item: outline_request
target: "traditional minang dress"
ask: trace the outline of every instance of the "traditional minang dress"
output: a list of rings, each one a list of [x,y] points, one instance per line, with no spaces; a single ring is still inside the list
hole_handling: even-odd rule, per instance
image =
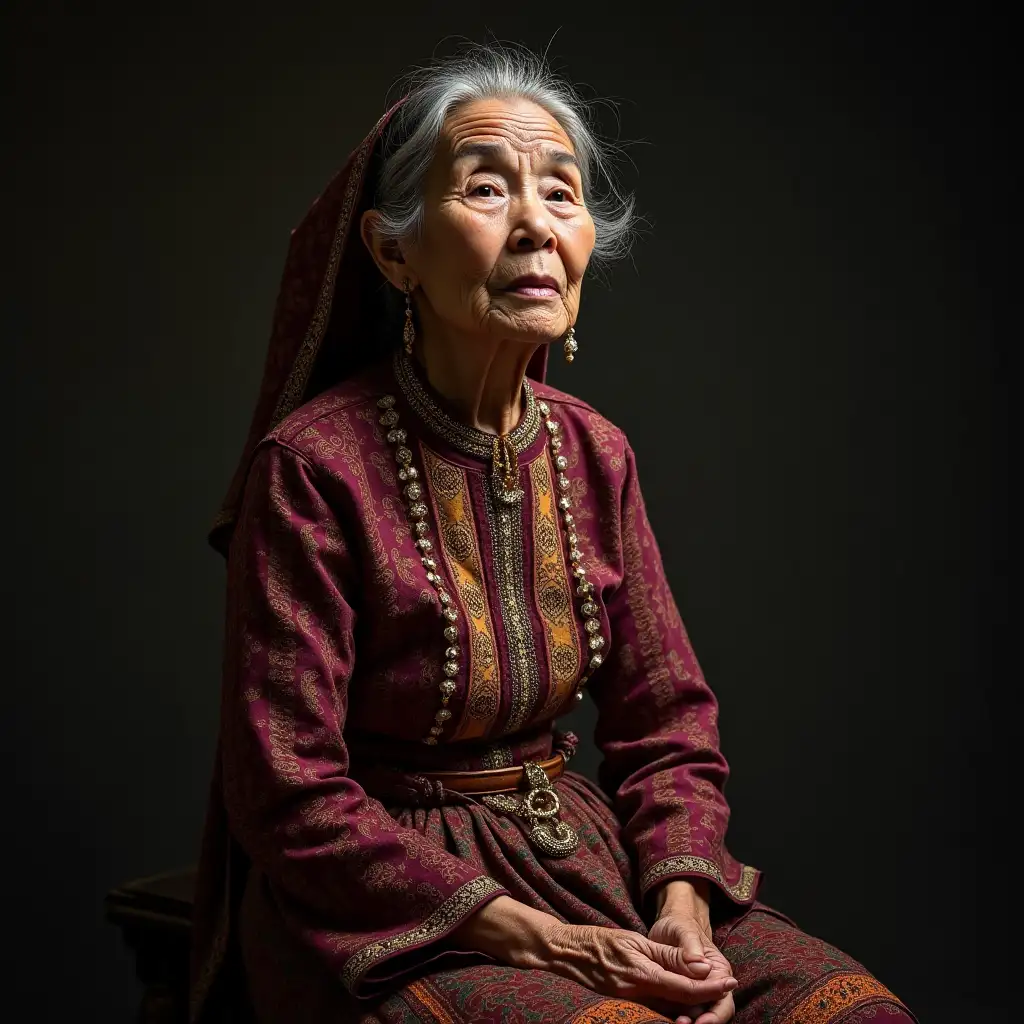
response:
[[[367,138],[294,234],[252,434],[213,540],[228,556],[227,635],[220,740],[201,869],[195,928],[193,1019],[304,1022],[664,1021],[657,1009],[604,996],[550,972],[513,969],[454,943],[452,929],[501,893],[570,922],[648,931],[655,889],[670,879],[706,879],[714,889],[715,940],[734,966],[739,1022],[906,1021],[897,999],[858,964],[755,901],[759,873],[731,857],[725,846],[727,765],[718,747],[717,704],[701,673],[673,599],[643,504],[633,453],[623,433],[584,402],[543,385],[543,357],[531,366],[518,427],[499,440],[457,422],[411,358],[383,350],[368,296],[381,288],[352,224],[373,200],[368,176],[387,118]],[[596,742],[604,758],[597,784],[563,768],[577,741],[557,721],[587,694],[598,704]],[[510,770],[520,783],[510,790],[471,795],[446,785],[444,773]]]

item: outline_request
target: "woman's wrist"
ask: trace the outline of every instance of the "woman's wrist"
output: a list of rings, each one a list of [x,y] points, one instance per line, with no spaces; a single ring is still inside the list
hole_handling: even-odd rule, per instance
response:
[[[710,885],[705,879],[697,878],[693,879],[673,879],[663,884],[656,892],[655,910],[658,916],[672,912],[699,913],[706,917],[710,896]]]
[[[550,938],[561,924],[560,920],[552,915],[534,909],[504,894],[491,900],[464,920],[450,935],[452,944],[464,950],[482,953],[515,967],[533,969],[546,967]]]

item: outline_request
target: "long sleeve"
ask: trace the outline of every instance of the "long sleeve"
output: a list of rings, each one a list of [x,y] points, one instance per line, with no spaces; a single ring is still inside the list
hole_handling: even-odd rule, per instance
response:
[[[639,488],[633,451],[625,446],[625,478],[619,519],[622,583],[605,599],[611,632],[611,659],[590,686],[600,711],[595,739],[604,757],[600,772],[601,785],[613,798],[622,825],[624,844],[637,852],[642,897],[672,878],[708,878],[733,900],[744,904],[754,898],[759,873],[733,860],[724,845],[729,812],[723,792],[729,769],[718,745],[717,701],[705,682],[667,582]]]
[[[349,758],[344,737],[349,685],[357,655],[354,640],[359,598],[358,560],[339,522],[338,508],[345,501],[301,454],[274,442],[259,450],[249,478],[244,506],[230,552],[222,739],[223,797],[231,829],[255,867],[264,874],[286,924],[355,995],[371,995],[376,985],[441,952],[425,948],[441,940],[468,914],[506,889],[415,830],[402,827],[348,775]]]

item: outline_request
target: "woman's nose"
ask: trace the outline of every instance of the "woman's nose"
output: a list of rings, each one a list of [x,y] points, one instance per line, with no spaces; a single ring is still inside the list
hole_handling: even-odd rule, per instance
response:
[[[554,251],[557,246],[557,241],[541,204],[535,201],[525,201],[519,205],[519,214],[509,237],[509,247],[517,251],[530,251],[539,250]]]

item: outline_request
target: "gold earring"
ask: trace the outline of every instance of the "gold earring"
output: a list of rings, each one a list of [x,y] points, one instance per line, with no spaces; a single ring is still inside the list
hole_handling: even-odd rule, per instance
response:
[[[563,345],[564,354],[566,362],[571,364],[579,347],[575,337],[575,333],[574,326],[570,326]]]
[[[403,345],[406,355],[412,355],[415,339],[415,329],[412,316],[411,293],[410,283],[407,278],[404,283],[405,299],[406,306],[405,313],[405,319],[403,331]]]

